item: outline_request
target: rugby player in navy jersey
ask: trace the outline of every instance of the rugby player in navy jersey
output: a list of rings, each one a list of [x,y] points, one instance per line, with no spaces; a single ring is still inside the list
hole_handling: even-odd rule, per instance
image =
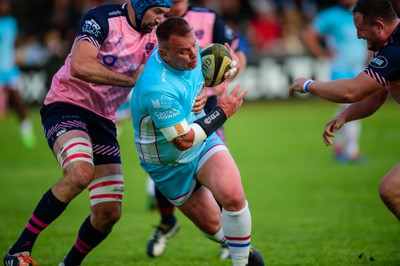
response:
[[[312,94],[332,102],[352,104],[326,124],[323,134],[323,138],[325,145],[329,146],[333,144],[332,138],[339,129],[347,122],[367,117],[375,113],[385,102],[390,94],[400,104],[400,31],[399,26],[400,20],[394,10],[390,0],[359,0],[353,10],[353,16],[354,24],[357,30],[357,37],[367,42],[367,48],[375,53],[367,68],[352,79],[341,79],[329,82],[315,81],[304,77],[296,79],[289,89],[289,95],[293,96],[295,92]],[[391,212],[400,220],[400,164],[396,164],[383,178],[380,184],[379,191],[381,198]]]

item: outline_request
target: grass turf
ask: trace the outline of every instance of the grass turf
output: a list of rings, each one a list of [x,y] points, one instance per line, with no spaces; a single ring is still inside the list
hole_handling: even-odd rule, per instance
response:
[[[337,105],[313,98],[303,100],[246,102],[234,117],[227,122],[226,129],[228,145],[240,169],[253,218],[252,244],[264,254],[266,265],[386,265],[400,265],[400,230],[398,221],[385,207],[378,197],[378,187],[380,180],[399,160],[400,128],[395,122],[398,118],[398,107],[391,99],[374,115],[364,120],[361,143],[365,161],[360,164],[338,164],[333,159],[331,149],[324,146],[321,137],[324,125],[332,116]],[[127,190],[124,198],[122,218],[108,238],[86,258],[83,265],[135,265],[139,266],[178,265],[231,265],[230,261],[218,261],[219,246],[203,237],[191,223],[177,211],[182,227],[180,232],[170,240],[166,253],[160,258],[154,259],[146,257],[145,248],[147,241],[159,219],[157,213],[146,210],[145,173],[141,170],[132,141],[132,132],[130,122],[126,120],[120,142]],[[18,124],[12,113],[6,120],[0,122],[0,214],[0,251],[4,252],[17,239],[38,201],[46,190],[61,177],[61,171],[46,144],[42,132],[37,108],[31,111],[39,141],[34,150],[26,150],[19,141]],[[89,213],[88,193],[85,191],[70,204],[65,213],[40,235],[33,250],[33,257],[42,266],[58,264],[66,254],[75,240],[78,228]]]

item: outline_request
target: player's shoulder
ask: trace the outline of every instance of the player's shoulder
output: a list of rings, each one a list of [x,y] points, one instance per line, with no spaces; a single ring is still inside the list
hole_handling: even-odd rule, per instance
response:
[[[380,55],[384,54],[386,56],[390,58],[400,58],[400,27],[398,27],[392,34],[389,38],[387,42],[384,47],[380,50],[379,50],[377,54]]]
[[[332,20],[337,19],[337,17],[342,15],[344,11],[345,10],[341,7],[337,5],[332,5],[334,6],[327,7],[323,9],[320,10],[317,15],[317,18],[326,20],[327,19]],[[350,11],[349,10],[349,15],[351,15]]]
[[[381,49],[377,52],[368,65],[368,69],[370,69],[377,73],[384,78],[389,81],[397,80],[400,73],[400,40],[393,39],[388,41],[388,43]]]
[[[145,67],[139,78],[140,84],[142,85],[151,84],[155,84],[161,82],[161,77],[163,74],[163,66],[159,57],[157,53],[158,49],[156,49],[149,58],[145,65]]]
[[[125,10],[124,5],[114,4],[107,4],[103,5],[97,6],[88,11],[88,14],[90,14],[93,16],[99,16],[105,18],[111,18],[120,16],[124,16],[126,11]]]
[[[215,11],[208,8],[192,5],[189,5],[188,12],[195,12],[202,13],[217,14]]]
[[[398,42],[392,42],[385,45],[375,56],[372,60],[371,63],[374,67],[380,67],[388,65],[388,67],[397,68],[395,69],[399,68],[400,64],[400,41],[396,41]]]
[[[17,19],[15,17],[11,16],[7,16],[0,18],[0,20],[1,24],[14,25],[18,24],[17,23]]]

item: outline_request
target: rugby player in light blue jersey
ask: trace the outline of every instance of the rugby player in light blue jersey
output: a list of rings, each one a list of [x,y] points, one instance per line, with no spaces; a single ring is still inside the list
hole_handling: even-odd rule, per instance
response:
[[[30,149],[36,147],[36,137],[34,133],[33,124],[28,114],[28,109],[21,95],[22,91],[22,81],[19,67],[17,66],[15,57],[16,51],[15,43],[18,35],[18,23],[15,17],[10,14],[11,8],[11,0],[0,0],[0,52],[1,56],[0,65],[0,120],[6,117],[8,112],[8,99],[14,107],[20,123],[20,133],[22,142],[25,147]]]
[[[357,0],[338,0],[336,5],[325,9],[318,13],[310,25],[305,29],[303,38],[306,46],[311,53],[318,58],[328,60],[330,67],[330,79],[335,80],[345,78],[352,78],[365,69],[368,62],[369,56],[366,43],[362,40],[357,38],[357,30],[354,26],[351,10],[357,2]],[[355,120],[345,124],[337,133],[333,147],[335,158],[339,163],[351,162],[356,163],[362,161],[360,149],[361,120]],[[338,113],[344,110],[349,104],[339,104],[336,112]],[[325,41],[325,46],[321,39]]]
[[[132,93],[131,106],[132,119],[135,132],[135,143],[143,169],[147,172],[161,192],[191,220],[207,237],[219,243],[228,242],[233,265],[248,265],[251,233],[251,217],[237,166],[221,139],[214,132],[219,127],[240,108],[247,90],[239,91],[239,84],[228,96],[226,87],[215,109],[208,113],[195,114],[192,110],[196,97],[205,85],[201,69],[200,49],[190,26],[182,17],[170,17],[159,25],[156,32],[159,46],[149,59]],[[222,214],[215,199],[223,206]]]

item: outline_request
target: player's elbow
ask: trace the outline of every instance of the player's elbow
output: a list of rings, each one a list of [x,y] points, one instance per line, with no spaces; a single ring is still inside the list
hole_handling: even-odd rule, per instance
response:
[[[71,60],[70,71],[70,72],[73,77],[81,79],[85,77],[85,72],[81,65],[82,64],[75,63],[72,61]]]
[[[343,95],[342,94],[340,101],[338,102],[345,103],[351,103],[355,102],[357,98],[354,94],[348,93]]]
[[[179,150],[180,151],[184,151],[192,147],[193,145],[193,138],[192,138],[186,134],[185,135],[179,136],[173,139],[171,142],[175,148]]]
[[[184,144],[182,145],[173,145],[180,151],[184,151],[192,147],[192,145]]]
[[[354,91],[352,92],[350,92],[343,95],[343,103],[352,103],[357,102],[364,99],[365,97],[361,94],[358,93]]]

